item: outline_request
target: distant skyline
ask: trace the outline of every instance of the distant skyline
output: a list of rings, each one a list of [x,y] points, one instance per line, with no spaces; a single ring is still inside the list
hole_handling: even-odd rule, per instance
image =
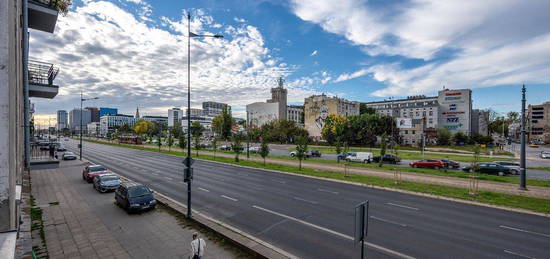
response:
[[[434,95],[444,86],[451,89],[468,88],[473,90],[474,108],[491,108],[500,112],[519,111],[521,83],[528,86],[528,103],[537,104],[550,100],[550,12],[550,1],[434,1],[401,0],[397,1],[325,0],[258,1],[244,0],[222,1],[156,1],[134,0],[90,1],[75,1],[66,17],[60,14],[54,35],[31,30],[30,59],[53,63],[61,69],[55,84],[60,85],[60,94],[52,100],[32,98],[36,110],[35,119],[39,124],[60,109],[69,110],[79,106],[80,89],[88,96],[101,98],[84,104],[90,106],[119,108],[119,113],[134,114],[137,105],[141,114],[166,116],[167,110],[173,107],[185,108],[187,68],[186,21],[184,11],[191,10],[193,32],[207,34],[222,33],[225,39],[192,39],[192,107],[199,107],[202,101],[216,101],[231,104],[235,115],[243,117],[246,104],[270,98],[269,88],[276,86],[277,77],[284,76],[289,95],[289,104],[301,104],[306,96],[323,93],[361,102],[381,100],[390,97],[400,98],[409,95]]]

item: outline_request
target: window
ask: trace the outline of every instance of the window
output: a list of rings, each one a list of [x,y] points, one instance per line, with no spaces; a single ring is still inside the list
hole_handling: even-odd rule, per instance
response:
[[[416,134],[416,131],[414,130],[413,129],[412,134]]]
[[[416,116],[420,116],[420,114],[417,110],[416,115]]]
[[[542,119],[545,117],[543,116],[532,116],[533,119]]]
[[[425,118],[426,114],[426,111],[423,111],[423,115]]]
[[[413,116],[413,112],[411,112],[408,114],[412,117]]]
[[[429,116],[433,116],[433,111],[429,111]],[[430,109],[431,109],[431,108],[430,107]]]
[[[405,134],[408,134],[408,130],[405,130]]]
[[[429,120],[429,124],[433,124],[433,118],[429,118],[428,122]]]

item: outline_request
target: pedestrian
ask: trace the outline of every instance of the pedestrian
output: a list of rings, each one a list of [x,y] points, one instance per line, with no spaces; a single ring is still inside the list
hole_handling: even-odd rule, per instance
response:
[[[193,233],[192,236],[191,247],[191,251],[192,253],[190,257],[192,259],[200,259],[204,256],[206,245],[205,241],[203,239],[199,238],[197,233]]]

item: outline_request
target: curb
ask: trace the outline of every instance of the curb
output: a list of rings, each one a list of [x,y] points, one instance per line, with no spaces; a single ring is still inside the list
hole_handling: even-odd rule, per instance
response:
[[[193,217],[190,219],[185,216],[187,211],[187,206],[155,190],[150,188],[155,194],[155,199],[160,203],[164,205],[173,211],[193,221],[199,225],[222,236],[233,244],[245,250],[251,254],[256,258],[293,259],[298,258],[298,257],[249,234],[234,227],[212,218],[203,214],[198,211],[193,209]],[[117,173],[117,174],[123,181],[133,181],[129,178]],[[87,159],[82,158],[82,162],[89,163],[94,163]],[[117,172],[109,168],[112,172],[116,173]]]

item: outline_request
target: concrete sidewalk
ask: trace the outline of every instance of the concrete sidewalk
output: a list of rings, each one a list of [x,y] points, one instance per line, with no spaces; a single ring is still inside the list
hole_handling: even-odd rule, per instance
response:
[[[59,167],[53,166],[42,166],[31,171],[32,194],[35,201],[34,216],[42,212],[44,239],[43,243],[37,223],[34,220],[33,245],[39,257],[49,255],[49,258],[189,258],[190,253],[189,248],[192,233],[197,232],[207,243],[207,252],[205,258],[244,258],[249,255],[232,246],[225,244],[215,236],[208,233],[201,233],[200,229],[184,220],[173,215],[161,207],[153,211],[136,214],[128,214],[114,204],[114,193],[101,194],[92,188],[91,184],[84,182],[81,177],[83,163],[79,161],[62,161]]]

